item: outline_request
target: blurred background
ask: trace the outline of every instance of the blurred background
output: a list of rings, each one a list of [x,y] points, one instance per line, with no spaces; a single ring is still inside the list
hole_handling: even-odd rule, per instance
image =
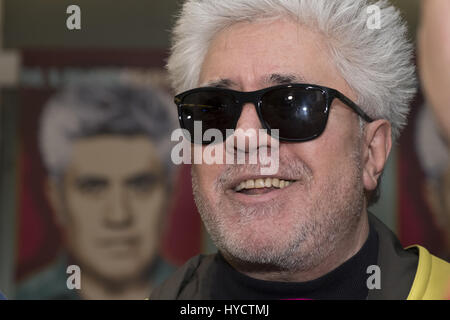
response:
[[[167,141],[176,117],[169,109],[171,93],[164,68],[170,43],[169,33],[182,0],[151,1],[145,0],[112,1],[108,0],[67,1],[63,0],[0,0],[0,289],[8,298],[29,299],[88,299],[145,298],[152,288],[193,255],[214,250],[203,228],[192,198],[189,166],[167,167]],[[438,133],[420,92],[413,103],[409,124],[392,153],[383,177],[380,202],[370,209],[396,232],[404,246],[420,244],[436,255],[448,260],[450,253],[450,220],[448,176],[448,152]],[[421,7],[419,0],[394,0],[394,4],[401,10],[410,27],[409,36],[415,42]],[[80,265],[83,274],[82,290],[67,290],[67,265]],[[73,3],[81,7],[81,29],[67,30],[66,21],[71,14],[65,11]],[[167,132],[166,139],[148,127],[159,126],[158,132]],[[142,164],[132,159],[145,159]]]

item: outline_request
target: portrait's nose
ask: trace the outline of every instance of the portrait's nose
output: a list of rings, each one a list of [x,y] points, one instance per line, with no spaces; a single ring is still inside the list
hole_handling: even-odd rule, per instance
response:
[[[132,220],[132,216],[130,208],[128,204],[127,195],[125,188],[119,184],[114,184],[111,189],[109,201],[105,214],[105,222],[108,227],[114,228],[118,228],[125,227],[131,224]]]

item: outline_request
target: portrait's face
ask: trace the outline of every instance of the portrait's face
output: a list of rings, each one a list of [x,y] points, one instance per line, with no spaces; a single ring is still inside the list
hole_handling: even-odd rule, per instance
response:
[[[259,165],[194,165],[192,170],[195,199],[206,226],[216,244],[224,254],[238,261],[270,265],[285,269],[295,268],[305,270],[319,263],[323,257],[332,254],[343,243],[343,239],[360,227],[364,208],[364,190],[362,158],[362,133],[357,114],[336,98],[333,103],[326,130],[318,139],[302,143],[280,143],[279,150],[280,157],[279,172],[272,177],[293,182],[285,188],[271,187],[263,190],[245,189],[238,192],[234,189],[237,182],[262,178]],[[357,97],[344,80],[333,63],[325,40],[321,35],[292,22],[279,20],[270,22],[242,22],[223,30],[213,38],[201,69],[199,87],[214,82],[230,83],[231,89],[243,91],[252,91],[287,82],[296,82],[322,85],[336,89],[354,101]],[[253,104],[245,104],[237,126],[243,130],[262,128]],[[347,252],[350,256],[355,252]]]
[[[61,215],[66,240],[70,253],[80,265],[82,272],[88,270],[100,277],[112,281],[127,281],[141,275],[148,267],[157,252],[163,211],[165,206],[166,186],[167,181],[162,175],[162,169],[155,147],[146,136],[127,136],[104,135],[77,140],[73,145],[71,161],[66,171],[63,186]]]

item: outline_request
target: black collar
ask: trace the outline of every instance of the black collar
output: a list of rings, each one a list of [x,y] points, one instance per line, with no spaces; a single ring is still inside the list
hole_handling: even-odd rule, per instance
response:
[[[297,283],[289,282],[264,281],[251,278],[235,270],[224,258],[219,252],[213,262],[213,274],[214,279],[211,283],[211,298],[224,300],[233,299],[267,299],[271,300],[282,299],[366,299],[368,294],[367,280],[370,275],[367,271],[368,266],[377,264],[378,250],[378,236],[377,232],[374,228],[370,227],[369,235],[363,246],[355,255],[335,269],[327,274],[317,279],[310,281]]]

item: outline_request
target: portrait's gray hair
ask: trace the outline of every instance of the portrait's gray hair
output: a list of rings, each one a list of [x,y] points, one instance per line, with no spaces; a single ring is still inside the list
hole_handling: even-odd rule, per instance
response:
[[[153,88],[121,83],[104,85],[89,83],[68,87],[51,97],[45,106],[40,120],[39,145],[43,161],[50,176],[58,179],[63,175],[71,157],[72,145],[76,140],[104,134],[123,135],[128,136],[142,134],[147,135],[151,141],[155,144],[161,163],[169,176],[173,174],[173,163],[170,157],[172,145],[170,139],[171,132],[176,128],[176,115],[170,111],[176,109],[165,94],[161,91]]]
[[[188,0],[184,4],[173,32],[172,51],[167,65],[173,86],[177,93],[198,86],[200,70],[211,41],[219,31],[238,22],[245,21],[249,22],[264,19],[289,18],[324,35],[331,55],[339,71],[358,97],[357,102],[369,115],[376,119],[386,119],[391,122],[393,141],[397,140],[402,129],[406,125],[410,102],[416,91],[416,79],[414,63],[412,61],[413,46],[407,39],[407,27],[397,10],[385,0],[375,2],[366,0]],[[366,24],[373,13],[367,10],[372,3],[380,8],[381,20],[380,29],[370,29]]]

